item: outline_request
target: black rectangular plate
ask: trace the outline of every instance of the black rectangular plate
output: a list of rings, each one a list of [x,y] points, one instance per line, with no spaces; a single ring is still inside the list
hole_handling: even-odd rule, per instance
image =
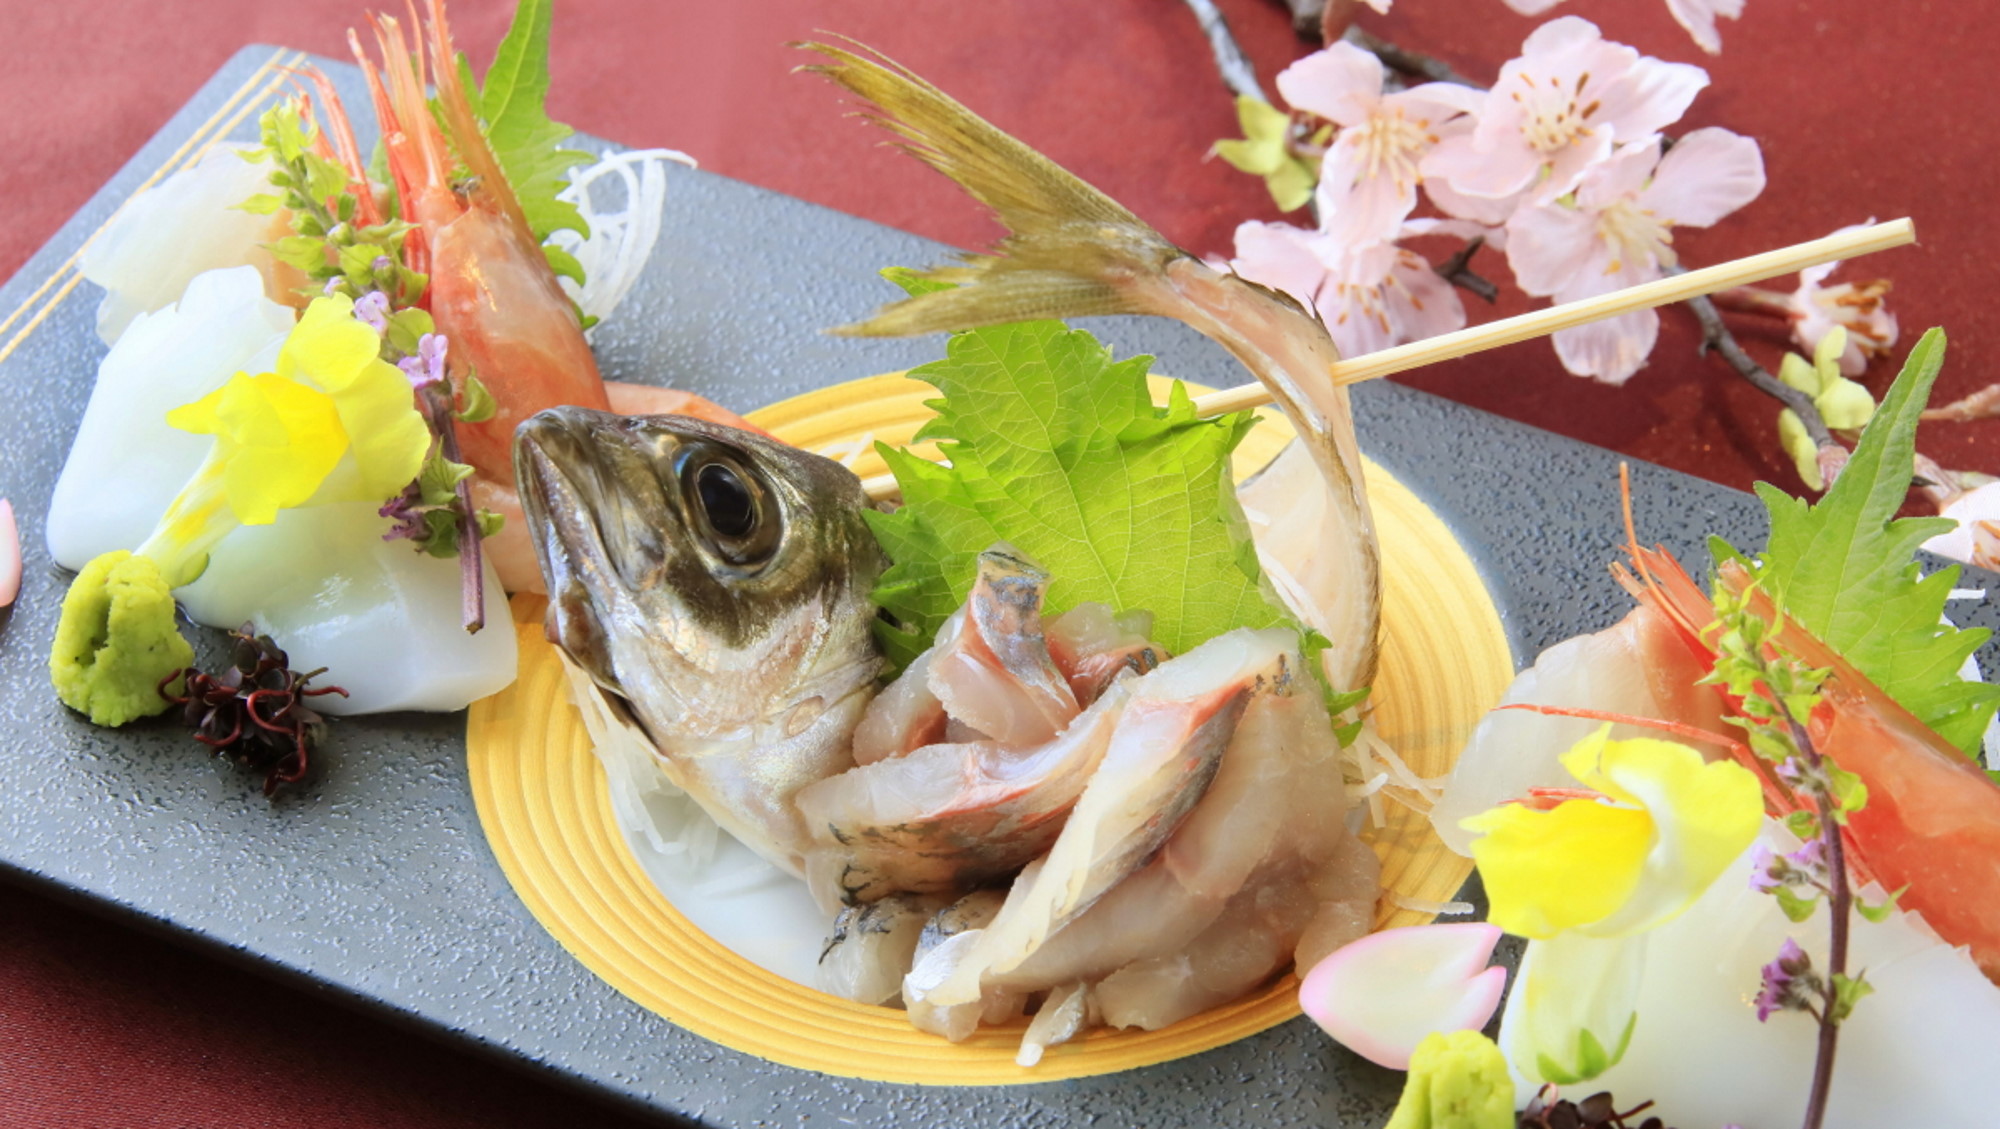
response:
[[[0,454],[0,489],[18,508],[27,569],[22,597],[0,624],[0,873],[195,944],[645,1108],[721,1127],[796,1122],[835,1114],[855,1126],[1142,1124],[1155,1127],[1374,1125],[1386,1118],[1402,1079],[1345,1053],[1303,1019],[1197,1057],[1119,1075],[1003,1088],[929,1088],[858,1082],[784,1068],[707,1042],[630,1003],[561,951],[517,900],[486,847],[465,779],[462,715],[397,715],[340,722],[314,783],[274,805],[233,770],[195,755],[178,729],[97,730],[59,705],[46,683],[46,654],[67,577],[48,560],[42,533],[49,498],[104,351],[94,333],[95,288],[68,289],[70,257],[109,215],[207,123],[248,106],[228,136],[250,141],[274,66],[299,54],[253,46],[235,57],[0,293],[0,310],[20,311],[0,336],[0,383],[11,405]],[[675,173],[661,242],[645,278],[595,339],[606,378],[673,385],[743,409],[855,377],[907,368],[940,355],[938,340],[868,342],[823,335],[893,296],[877,267],[938,263],[949,248],[716,175]],[[1422,496],[1460,536],[1483,571],[1520,663],[1556,640],[1613,622],[1629,605],[1605,573],[1622,540],[1615,455],[1380,381],[1354,394],[1363,449]],[[1762,543],[1762,511],[1751,496],[1643,464],[1633,468],[1635,514],[1643,536],[1697,562],[1712,531],[1750,548]],[[1122,354],[1152,352],[1165,372],[1213,386],[1240,384],[1244,373],[1219,349],[1182,326],[1151,319],[1106,319],[1086,323]],[[316,59],[353,105],[366,105],[352,66]],[[1981,599],[1954,606],[1992,625],[1996,613]],[[1983,588],[1993,577],[1970,573],[1963,584]],[[257,98],[230,101],[250,83]]]

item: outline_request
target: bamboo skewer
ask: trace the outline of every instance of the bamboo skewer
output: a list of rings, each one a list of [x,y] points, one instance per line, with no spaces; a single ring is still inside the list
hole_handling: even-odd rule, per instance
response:
[[[1328,371],[1334,385],[1354,384],[1550,334],[1617,315],[1667,305],[1788,274],[1831,261],[1859,256],[1915,242],[1914,223],[1905,217],[1668,277],[1583,300],[1572,302],[1337,362]],[[1266,386],[1255,382],[1195,398],[1196,415],[1207,417],[1264,406],[1272,401]],[[863,486],[871,500],[895,498],[899,490],[892,474],[864,479]]]

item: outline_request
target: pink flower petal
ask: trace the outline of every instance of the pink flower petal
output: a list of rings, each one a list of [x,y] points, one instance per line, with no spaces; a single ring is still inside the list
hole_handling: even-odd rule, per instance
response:
[[[1317,233],[1285,224],[1247,221],[1239,225],[1235,235],[1236,256],[1229,264],[1234,273],[1245,279],[1289,295],[1309,311],[1316,312],[1315,298],[1327,278],[1327,267],[1315,253],[1312,245]]]
[[[1710,82],[1707,73],[1700,67],[1642,57],[1635,60],[1627,71],[1605,89],[1594,122],[1612,127],[1619,141],[1635,141],[1659,132],[1680,119],[1696,96]]]
[[[1649,309],[1621,315],[1556,333],[1552,337],[1558,356],[1568,372],[1614,385],[1622,385],[1644,365],[1657,339],[1659,323],[1658,312]]]
[[[1356,144],[1337,142],[1324,159],[1317,195],[1321,234],[1341,245],[1356,246],[1393,239],[1401,223],[1416,206],[1416,183],[1400,183],[1386,175],[1365,175],[1365,158]]]
[[[1482,109],[1488,97],[1487,92],[1457,83],[1435,82],[1420,85],[1386,97],[1384,103],[1404,108],[1412,118],[1429,117],[1435,127],[1454,115],[1475,115]]]
[[[0,608],[10,605],[18,595],[22,574],[22,560],[17,522],[10,501],[0,498]]]
[[[1552,8],[1563,0],[1505,0],[1508,7],[1520,14],[1528,16],[1538,15]]]
[[[1743,0],[1667,0],[1667,6],[1673,16],[1703,50],[1710,54],[1720,54],[1721,42],[1716,26],[1716,18],[1740,19],[1743,9]]]
[[[1671,226],[1708,226],[1753,200],[1765,187],[1764,165],[1757,142],[1727,130],[1711,127],[1688,132],[1661,160],[1650,185],[1639,193],[1639,202]]]
[[[1601,259],[1595,233],[1595,217],[1591,213],[1551,204],[1519,209],[1507,223],[1507,260],[1519,286],[1528,294],[1548,297],[1570,285],[1579,276],[1597,266]]]
[[[1443,140],[1425,159],[1423,170],[1428,174],[1445,180],[1458,192],[1468,196],[1500,199],[1518,196],[1533,184],[1543,166],[1541,155],[1525,145],[1504,143],[1482,148],[1494,113],[1490,110],[1473,133]],[[1518,134],[1522,116],[1516,109],[1501,109],[1499,115],[1513,120],[1507,127]]]
[[[1372,54],[1344,41],[1338,41],[1323,50],[1299,59],[1281,72],[1276,81],[1279,92],[1292,108],[1307,110],[1344,127],[1359,124],[1367,119],[1380,101],[1384,74],[1381,62]]]
[[[1390,1069],[1405,1070],[1419,1041],[1433,1033],[1482,1028],[1496,1011],[1506,979],[1506,969],[1487,966],[1502,931],[1487,923],[1458,923],[1386,930],[1364,937],[1331,954],[1308,972],[1301,983],[1300,1000],[1304,1013],[1336,1040],[1363,1057]]]
[[[1452,188],[1450,182],[1440,177],[1427,177],[1422,183],[1433,204],[1449,215],[1493,227],[1505,224],[1521,200],[1520,194],[1497,198],[1490,198],[1463,194]],[[1430,164],[1427,158],[1424,169],[1429,172]]]

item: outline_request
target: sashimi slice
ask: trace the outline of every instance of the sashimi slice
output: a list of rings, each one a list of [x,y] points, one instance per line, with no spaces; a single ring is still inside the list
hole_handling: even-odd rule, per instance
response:
[[[797,796],[798,807],[816,842],[806,858],[807,881],[823,906],[869,901],[895,892],[954,893],[1008,877],[1049,848],[1104,755],[1129,696],[1122,685],[1105,694],[1056,738],[1039,747],[1018,750],[992,741],[930,745],[907,755],[863,765],[805,787]]]
[[[1079,711],[1075,695],[1049,655],[1041,620],[1042,599],[1050,580],[1048,574],[1001,544],[978,555],[978,575],[961,617],[948,623],[939,639],[925,680],[951,717],[995,740],[1010,745],[1039,745],[1063,730]]]
[[[1293,649],[1295,635],[1282,629],[1238,630],[1209,641],[1131,684],[1131,695],[1103,760],[1050,851],[1017,878],[996,921],[980,933],[979,943],[951,969],[933,969],[928,961],[913,969],[913,985],[933,1004],[965,1003],[978,998],[985,974],[1008,972],[1029,958],[1051,936],[1151,859],[1193,810],[1215,776],[1244,709],[1256,689],[1283,677],[1285,656]]]

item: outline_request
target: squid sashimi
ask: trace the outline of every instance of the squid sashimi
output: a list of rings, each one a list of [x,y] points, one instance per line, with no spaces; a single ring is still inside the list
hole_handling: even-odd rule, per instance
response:
[[[1009,877],[1048,849],[1108,748],[1128,698],[1121,685],[1103,695],[1060,734],[1039,746],[1012,747],[991,741],[933,744],[904,756],[857,767],[801,790],[798,807],[818,842],[807,858],[807,880],[823,907],[870,900],[889,892],[960,892]]]
[[[315,709],[335,715],[399,709],[458,709],[505,686],[515,676],[515,639],[508,630],[466,634],[458,623],[459,566],[381,539],[384,523],[372,503],[355,503],[284,511],[272,525],[239,528],[212,549],[204,575],[176,592],[193,619],[229,629],[248,621],[282,641],[298,669],[328,668],[327,681],[350,692],[315,700]],[[199,275],[176,305],[138,317],[106,358],[51,502],[47,536],[52,558],[74,569],[106,551],[137,548],[152,533],[167,505],[203,462],[212,440],[169,427],[166,412],[214,392],[239,371],[268,372],[293,321],[292,311],[267,299],[258,270],[245,266]],[[496,583],[489,583],[488,616],[504,622]]]
[[[213,270],[249,265],[258,271],[264,293],[274,301],[289,304],[303,277],[283,266],[262,246],[291,233],[283,217],[254,215],[235,206],[269,189],[270,163],[246,161],[242,147],[222,144],[198,161],[134,197],[79,256],[79,274],[106,291],[96,313],[96,332],[106,345],[114,345],[137,317],[177,303],[196,277]],[[157,353],[154,360],[165,360],[174,354]]]
[[[1730,867],[1686,913],[1650,934],[1635,1007],[1642,1017],[1621,1060],[1589,1084],[1591,1089],[1655,1098],[1677,1125],[1791,1126],[1801,1123],[1820,1031],[1809,1015],[1779,1012],[1760,1022],[1755,998],[1761,970],[1789,937],[1808,952],[1817,968],[1827,968],[1825,912],[1804,923],[1790,923],[1770,896],[1752,887],[1758,864],[1754,848]],[[1862,967],[1874,992],[1840,1026],[1838,1058],[1825,1125],[1828,1129],[1871,1129],[1902,1124],[1988,1125],[2000,1103],[2000,1073],[1992,1070],[1995,1046],[2000,1046],[2000,991],[1948,942],[1942,942],[1912,915],[1897,912],[1881,923],[1853,918],[1849,968]],[[1771,851],[1790,852],[1799,842],[1768,820],[1762,841]],[[1519,1006],[1511,1001],[1503,1024],[1512,1022]]]
[[[911,981],[929,1003],[950,1005],[978,999],[985,979],[1017,968],[1057,932],[1146,864],[1192,812],[1215,776],[1247,703],[1281,677],[1294,636],[1283,629],[1239,630],[1218,637],[1130,684],[1131,701],[1125,706],[1103,760],[1048,854],[1026,868],[1013,884],[1003,911],[948,968],[940,957],[913,970]]]
[[[1681,723],[1717,734],[1734,732],[1722,720],[1723,700],[1714,687],[1697,685],[1709,670],[1691,653],[1668,618],[1642,604],[1610,628],[1562,641],[1545,650],[1529,668],[1516,676],[1500,703],[1589,710],[1603,714]],[[1568,779],[1559,756],[1604,723],[1600,720],[1500,709],[1486,715],[1474,731],[1430,813],[1437,834],[1450,849],[1466,855],[1474,835],[1459,826],[1461,820],[1525,795],[1534,787],[1553,787]],[[1638,736],[1638,730],[1620,726],[1617,736]]]

